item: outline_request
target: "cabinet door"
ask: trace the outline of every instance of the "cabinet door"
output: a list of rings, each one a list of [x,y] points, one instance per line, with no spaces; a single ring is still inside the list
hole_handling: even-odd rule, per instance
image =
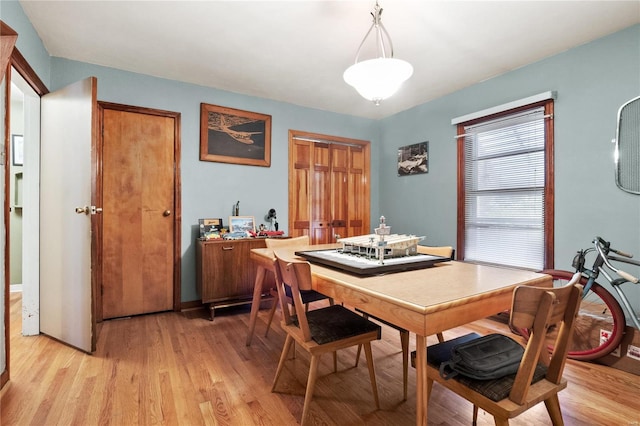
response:
[[[252,290],[248,288],[248,271],[250,268],[250,262],[249,258],[250,250],[250,241],[236,241],[229,250],[229,246],[225,247],[226,251],[222,255],[226,257],[225,266],[227,270],[226,279],[227,281],[221,285],[221,291],[224,291],[225,297],[234,298],[245,297],[252,294]]]
[[[215,245],[214,253],[215,261],[213,264],[215,269],[214,272],[213,289],[214,299],[221,299],[234,298],[242,294],[239,288],[239,284],[244,278],[241,267],[242,263],[242,254],[245,246],[241,242],[229,241]]]
[[[216,279],[224,272],[224,261],[216,255],[217,251],[217,244],[198,241],[197,264],[197,270],[198,274],[197,281],[201,298],[204,303],[210,302],[216,298],[215,290],[217,286],[215,284]]]
[[[202,301],[206,303],[235,296],[236,278],[233,273],[235,265],[233,263],[235,246],[234,242],[203,242],[199,241],[198,244],[199,253],[198,258],[198,285],[200,289]]]
[[[253,288],[256,275],[256,267],[250,259],[250,250],[254,248],[262,248],[266,247],[264,240],[249,240],[217,241],[198,241],[197,252],[197,283],[203,303],[207,303],[235,299],[251,298],[253,294]],[[268,284],[273,285],[272,278]]]
[[[235,270],[238,278],[236,291],[238,297],[251,297],[253,293],[257,270],[255,264],[250,258],[250,250],[256,248],[266,248],[265,240],[259,239],[257,240],[247,240],[239,241],[235,249]]]

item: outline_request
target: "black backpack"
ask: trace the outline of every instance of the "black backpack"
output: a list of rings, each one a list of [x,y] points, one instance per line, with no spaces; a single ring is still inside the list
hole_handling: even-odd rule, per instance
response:
[[[489,334],[454,346],[451,350],[451,359],[440,364],[440,375],[445,379],[450,379],[459,374],[475,379],[482,380],[497,379],[517,372],[525,349],[518,343],[506,335],[498,334]]]

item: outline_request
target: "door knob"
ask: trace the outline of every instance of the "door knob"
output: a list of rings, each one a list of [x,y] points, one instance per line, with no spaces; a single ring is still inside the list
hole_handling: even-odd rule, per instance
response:
[[[164,214],[162,215],[166,217],[171,215],[171,214],[170,210],[166,210],[162,213]]]
[[[88,206],[84,206],[86,207],[77,207],[75,208],[75,212],[78,214],[86,214],[88,215],[90,211]]]

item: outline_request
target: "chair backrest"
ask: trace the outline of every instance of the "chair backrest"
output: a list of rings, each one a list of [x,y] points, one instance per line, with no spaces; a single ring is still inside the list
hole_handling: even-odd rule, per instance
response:
[[[573,324],[579,308],[582,292],[582,286],[578,284],[580,277],[578,273],[567,286],[555,288],[547,288],[520,286],[515,289],[511,307],[510,322],[511,329],[530,329],[530,336],[517,374],[509,398],[517,404],[523,404],[525,400],[537,363],[541,363],[547,366],[546,380],[556,384],[560,383],[573,331]],[[551,326],[556,326],[557,334],[553,343],[554,349],[553,353],[549,355],[548,348],[547,332]]]
[[[274,263],[274,267],[276,279],[276,284],[281,306],[287,306],[286,296],[284,286],[285,283],[291,287],[291,294],[295,309],[298,324],[303,334],[305,341],[311,340],[311,335],[306,316],[306,311],[301,297],[300,290],[312,290],[312,281],[310,264],[305,261],[287,259],[279,255],[278,251],[274,251],[275,258]],[[288,309],[282,309],[285,324],[289,325],[293,323],[293,318]]]
[[[449,246],[427,246],[417,245],[417,252],[419,253],[437,256],[445,257],[449,258],[453,260],[454,252],[453,247]]]
[[[306,246],[310,245],[310,240],[308,235],[290,238],[269,238],[265,239],[265,243],[267,248],[275,249],[280,248],[293,248]]]

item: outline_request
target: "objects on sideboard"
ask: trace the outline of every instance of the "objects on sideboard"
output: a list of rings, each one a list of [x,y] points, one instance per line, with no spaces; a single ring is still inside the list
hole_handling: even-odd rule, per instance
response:
[[[199,237],[201,240],[205,240],[221,238],[221,231],[223,228],[223,222],[221,218],[215,218],[211,219],[199,219]]]
[[[269,227],[268,231],[278,231],[278,227],[279,227],[278,223],[276,219],[276,210],[272,208],[268,211],[268,212],[264,219],[268,222],[269,222]],[[262,224],[261,227],[263,226]]]
[[[267,230],[263,223],[262,223],[256,231],[255,218],[252,216],[231,216],[229,219],[229,232],[223,235],[223,239],[238,239],[247,238],[268,237],[281,236],[285,233],[278,231]]]
[[[284,236],[284,231],[257,231],[259,232],[251,231],[238,231],[236,232],[230,232],[222,234],[222,238],[226,240],[233,240],[251,238],[269,238],[280,237]]]
[[[249,238],[275,238],[284,236],[284,232],[279,230],[276,215],[276,210],[271,208],[264,217],[267,223],[256,226],[255,216],[239,216],[239,200],[232,207],[232,216],[229,216],[228,227],[224,227],[222,219],[199,219],[199,239],[204,241],[221,239],[228,240],[235,240]]]

